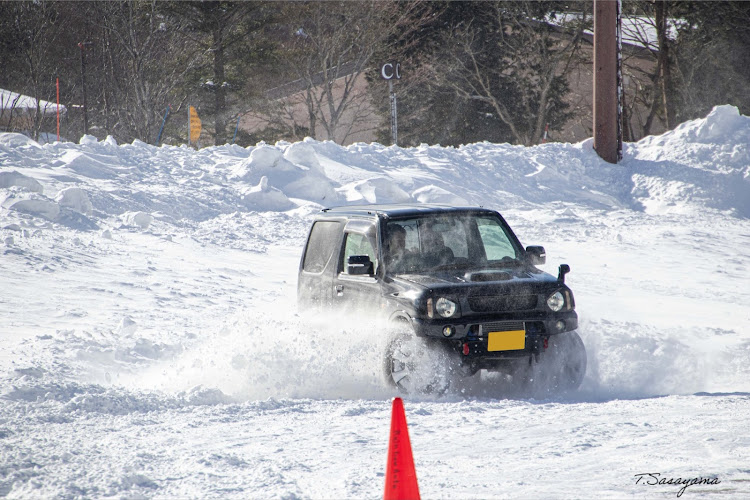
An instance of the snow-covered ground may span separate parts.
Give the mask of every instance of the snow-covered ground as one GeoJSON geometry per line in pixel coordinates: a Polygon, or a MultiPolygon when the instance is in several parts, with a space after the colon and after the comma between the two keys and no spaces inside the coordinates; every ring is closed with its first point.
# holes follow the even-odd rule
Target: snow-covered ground
{"type": "Polygon", "coordinates": [[[382,495],[393,391],[382,382],[378,332],[354,326],[311,324],[295,314],[296,272],[310,217],[325,205],[410,201],[481,205],[501,210],[524,244],[543,244],[547,248],[548,273],[567,262],[590,362],[583,386],[575,395],[542,400],[513,397],[500,390],[475,394],[457,391],[441,398],[407,397],[404,404],[423,498],[673,498],[685,487],[676,479],[710,478],[712,484],[687,486],[681,497],[750,497],[750,135],[750,119],[723,105],[704,119],[686,123],[666,134],[626,145],[620,165],[603,163],[588,142],[524,147],[483,143],[456,148],[425,146],[407,149],[370,144],[339,145],[313,141],[251,147],[223,146],[199,150],[85,138],[78,143],[37,144],[18,134],[0,134],[0,496],[15,498],[374,498],[382,495]]]}

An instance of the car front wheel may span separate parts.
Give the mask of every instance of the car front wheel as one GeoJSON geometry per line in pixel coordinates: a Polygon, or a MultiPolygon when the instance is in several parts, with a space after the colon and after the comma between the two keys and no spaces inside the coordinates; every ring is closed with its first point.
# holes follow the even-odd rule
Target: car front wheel
{"type": "Polygon", "coordinates": [[[451,368],[451,356],[446,347],[438,341],[417,337],[406,322],[400,322],[393,327],[387,348],[384,363],[386,381],[390,385],[398,388],[400,393],[414,395],[441,395],[447,392],[450,386],[451,368]]]}

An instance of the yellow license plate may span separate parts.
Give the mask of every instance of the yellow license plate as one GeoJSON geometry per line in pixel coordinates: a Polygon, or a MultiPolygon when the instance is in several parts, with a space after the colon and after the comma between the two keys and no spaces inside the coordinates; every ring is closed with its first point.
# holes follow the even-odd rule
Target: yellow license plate
{"type": "Polygon", "coordinates": [[[500,351],[521,350],[525,348],[525,339],[526,335],[524,330],[515,330],[511,331],[494,331],[488,333],[488,351],[500,351]]]}

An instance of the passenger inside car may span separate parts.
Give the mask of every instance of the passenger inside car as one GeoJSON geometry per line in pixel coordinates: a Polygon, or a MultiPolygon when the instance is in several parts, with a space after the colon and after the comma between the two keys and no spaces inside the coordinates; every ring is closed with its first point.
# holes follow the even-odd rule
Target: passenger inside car
{"type": "Polygon", "coordinates": [[[425,261],[430,267],[434,267],[448,264],[452,262],[454,258],[453,251],[445,245],[441,234],[429,228],[425,228],[422,238],[423,243],[422,254],[425,261]]]}

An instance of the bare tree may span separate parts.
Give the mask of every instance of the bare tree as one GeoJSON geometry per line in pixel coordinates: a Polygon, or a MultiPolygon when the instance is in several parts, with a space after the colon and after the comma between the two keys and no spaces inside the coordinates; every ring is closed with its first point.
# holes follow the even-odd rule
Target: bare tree
{"type": "Polygon", "coordinates": [[[374,63],[373,57],[387,40],[392,41],[396,32],[401,37],[419,27],[419,21],[409,16],[417,2],[371,1],[364,2],[312,2],[289,5],[288,26],[292,34],[279,59],[290,68],[296,79],[274,91],[269,97],[277,101],[276,109],[286,110],[285,122],[295,129],[304,129],[312,136],[344,143],[364,122],[372,122],[374,118],[365,76],[374,63]]]}
{"type": "Polygon", "coordinates": [[[623,72],[626,78],[624,89],[627,105],[625,110],[627,118],[624,122],[626,132],[630,135],[629,140],[635,140],[651,133],[656,123],[661,123],[667,130],[675,125],[674,84],[671,74],[673,65],[671,54],[672,47],[675,28],[675,21],[669,19],[669,13],[680,3],[663,0],[643,0],[631,2],[623,16],[622,33],[627,44],[623,49],[623,72]],[[651,63],[643,63],[650,59],[651,63]]]}
{"type": "Polygon", "coordinates": [[[228,100],[230,90],[243,86],[238,82],[232,82],[229,72],[233,72],[236,80],[242,80],[244,72],[236,68],[245,62],[241,53],[231,52],[233,48],[246,44],[253,36],[252,31],[257,29],[269,15],[269,8],[262,2],[203,1],[199,2],[175,2],[169,8],[172,17],[183,20],[182,33],[187,39],[200,53],[196,55],[196,71],[202,79],[199,86],[209,93],[209,106],[214,118],[214,144],[223,144],[227,142],[227,126],[230,115],[228,100]]]}
{"type": "Polygon", "coordinates": [[[98,54],[100,64],[98,70],[99,81],[105,88],[99,90],[100,121],[104,121],[103,126],[113,135],[128,138],[137,138],[145,142],[154,142],[163,113],[185,76],[197,64],[194,55],[186,46],[174,19],[167,16],[160,10],[161,4],[155,0],[142,1],[114,1],[97,3],[93,24],[94,36],[92,51],[98,54]]]}
{"type": "Polygon", "coordinates": [[[483,15],[467,23],[459,24],[452,30],[444,64],[434,66],[436,78],[440,78],[455,91],[456,95],[464,100],[484,102],[494,114],[508,129],[515,143],[529,145],[537,143],[541,140],[547,123],[565,117],[561,98],[566,88],[565,77],[573,61],[586,21],[581,16],[562,20],[563,30],[554,26],[544,18],[545,13],[543,4],[523,2],[486,2],[483,15]]]}
{"type": "Polygon", "coordinates": [[[683,2],[670,6],[672,14],[683,21],[677,26],[678,34],[672,47],[673,73],[675,84],[674,96],[677,120],[687,120],[705,116],[713,106],[729,103],[738,107],[741,113],[750,115],[750,22],[750,3],[730,1],[712,2],[683,2]]]}
{"type": "Polygon", "coordinates": [[[15,121],[22,129],[29,132],[34,139],[38,140],[44,125],[45,112],[40,105],[40,100],[54,101],[55,91],[55,78],[62,66],[61,61],[55,56],[59,55],[59,43],[65,33],[59,22],[60,13],[55,2],[40,1],[38,2],[15,2],[2,4],[3,9],[0,13],[0,29],[3,33],[3,44],[8,50],[3,52],[3,72],[9,80],[17,82],[14,90],[27,95],[36,100],[36,106],[24,110],[14,109],[13,103],[9,103],[11,108],[7,113],[8,122],[14,127],[12,116],[23,118],[22,122],[15,121]]]}

